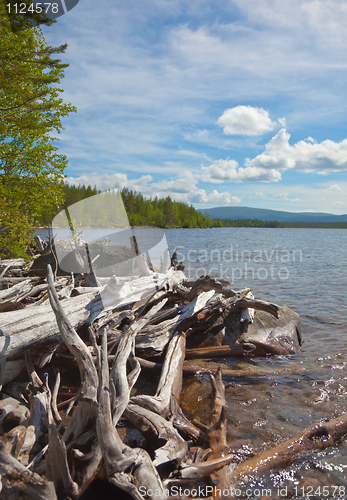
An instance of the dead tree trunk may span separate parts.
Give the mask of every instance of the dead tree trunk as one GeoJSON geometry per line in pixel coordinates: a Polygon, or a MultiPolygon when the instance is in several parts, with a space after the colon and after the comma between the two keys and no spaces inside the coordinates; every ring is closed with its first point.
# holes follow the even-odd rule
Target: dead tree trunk
{"type": "MultiPolygon", "coordinates": [[[[136,500],[154,498],[155,492],[160,492],[160,498],[165,500],[167,497],[159,476],[148,454],[145,450],[137,448],[133,449],[123,444],[115,428],[115,424],[120,417],[129,400],[131,386],[136,375],[130,378],[130,385],[118,382],[118,393],[116,391],[115,414],[113,419],[111,413],[109,370],[107,354],[107,346],[106,333],[104,332],[102,340],[100,371],[100,382],[98,404],[97,433],[106,467],[109,481],[128,493],[136,500]]],[[[129,346],[126,350],[120,345],[118,349],[125,362],[115,370],[118,374],[122,370],[121,380],[127,379],[125,365],[133,346],[130,338],[129,346]]]]}
{"type": "Polygon", "coordinates": [[[61,440],[55,431],[50,426],[50,450],[46,458],[47,464],[47,473],[51,472],[57,488],[67,488],[64,492],[74,497],[82,492],[87,486],[93,477],[101,457],[99,446],[95,437],[95,427],[97,412],[97,401],[98,375],[89,350],[74,329],[65,314],[57,296],[53,283],[53,276],[50,266],[48,266],[49,297],[58,325],[62,340],[77,360],[81,379],[81,394],[76,408],[61,440]],[[76,479],[73,483],[67,475],[68,465],[65,443],[69,443],[68,451],[70,450],[71,458],[77,460],[82,459],[83,466],[76,475],[76,479]],[[92,435],[88,436],[95,453],[86,460],[83,451],[79,448],[84,441],[84,435],[90,433],[92,429],[92,435]]]}

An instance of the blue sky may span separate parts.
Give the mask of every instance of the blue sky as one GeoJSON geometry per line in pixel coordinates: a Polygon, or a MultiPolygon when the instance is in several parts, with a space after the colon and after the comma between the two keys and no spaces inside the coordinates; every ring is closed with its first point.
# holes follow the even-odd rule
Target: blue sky
{"type": "Polygon", "coordinates": [[[347,212],[347,3],[339,0],[129,0],[122,2],[116,0],[80,0],[78,5],[51,27],[44,29],[45,39],[52,45],[69,44],[63,60],[71,64],[62,83],[64,100],[75,105],[79,111],[64,120],[65,129],[60,136],[60,151],[68,156],[69,166],[66,172],[69,182],[91,184],[103,189],[126,186],[149,196],[169,196],[199,208],[237,205],[293,211],[320,211],[341,214],[347,212]]]}

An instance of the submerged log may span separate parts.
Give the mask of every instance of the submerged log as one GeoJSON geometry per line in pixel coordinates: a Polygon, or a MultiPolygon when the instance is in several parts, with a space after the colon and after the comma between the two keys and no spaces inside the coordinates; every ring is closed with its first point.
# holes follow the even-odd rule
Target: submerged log
{"type": "Polygon", "coordinates": [[[187,349],[185,355],[185,359],[193,359],[200,358],[204,359],[211,358],[218,358],[235,357],[248,355],[254,352],[256,348],[253,343],[242,343],[242,344],[231,346],[215,346],[200,348],[191,349],[187,349]]]}
{"type": "MultiPolygon", "coordinates": [[[[210,375],[210,380],[212,388],[211,417],[208,427],[195,419],[194,424],[201,429],[206,435],[208,439],[211,451],[207,456],[209,461],[224,458],[228,461],[222,468],[217,471],[212,473],[209,479],[210,486],[218,484],[218,489],[222,491],[227,491],[229,487],[228,465],[235,455],[229,453],[229,447],[227,441],[227,426],[226,419],[227,407],[225,399],[225,388],[222,379],[222,370],[220,367],[217,371],[216,376],[210,375]]],[[[218,495],[215,500],[227,500],[228,496],[218,495]]]]}
{"type": "Polygon", "coordinates": [[[231,486],[239,485],[255,478],[259,478],[265,474],[269,473],[276,470],[284,469],[293,463],[294,460],[301,456],[316,450],[322,450],[335,445],[347,432],[347,413],[342,416],[323,423],[316,423],[311,425],[292,438],[281,443],[274,447],[259,453],[250,459],[243,462],[234,469],[230,477],[231,486]]]}

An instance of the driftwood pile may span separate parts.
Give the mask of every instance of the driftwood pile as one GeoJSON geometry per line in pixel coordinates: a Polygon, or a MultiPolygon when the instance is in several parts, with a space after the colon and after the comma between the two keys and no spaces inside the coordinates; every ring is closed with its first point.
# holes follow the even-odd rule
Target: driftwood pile
{"type": "MultiPolygon", "coordinates": [[[[102,493],[95,494],[95,484],[112,484],[114,498],[135,499],[242,498],[239,488],[253,478],[287,467],[297,457],[314,450],[333,446],[347,431],[347,416],[311,426],[289,440],[250,457],[237,453],[238,443],[228,442],[224,376],[241,377],[242,373],[231,369],[210,374],[212,397],[210,423],[189,420],[180,408],[181,377],[203,371],[201,367],[185,364],[185,359],[238,356],[251,356],[259,352],[259,345],[245,335],[242,340],[227,336],[228,320],[236,318],[243,331],[263,314],[278,322],[281,307],[254,298],[249,289],[236,292],[227,287],[228,283],[205,277],[189,283],[182,271],[173,266],[162,272],[150,272],[143,277],[111,278],[93,287],[88,286],[88,276],[54,276],[49,265],[47,278],[28,276],[23,261],[0,262],[0,383],[3,389],[0,404],[0,499],[71,499],[104,498],[102,493]],[[61,380],[67,375],[78,380],[79,389],[70,397],[60,388],[61,380]],[[155,393],[150,395],[141,382],[142,374],[150,374],[158,381],[155,393]]],[[[266,353],[277,354],[273,346],[266,353]]]]}

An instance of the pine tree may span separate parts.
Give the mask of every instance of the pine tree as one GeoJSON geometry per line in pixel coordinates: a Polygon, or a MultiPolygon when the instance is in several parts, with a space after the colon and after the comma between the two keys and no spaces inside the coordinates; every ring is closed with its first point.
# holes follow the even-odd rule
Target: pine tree
{"type": "Polygon", "coordinates": [[[45,19],[34,21],[18,17],[17,29],[13,30],[3,2],[0,6],[0,173],[0,226],[7,229],[0,234],[0,257],[9,257],[26,256],[34,225],[42,214],[58,206],[62,199],[62,181],[67,163],[66,157],[58,153],[51,132],[58,133],[62,130],[61,118],[76,110],[73,106],[64,103],[59,94],[63,91],[58,86],[67,66],[54,56],[65,52],[66,45],[56,48],[50,47],[46,42],[38,24],[45,19]]]}

